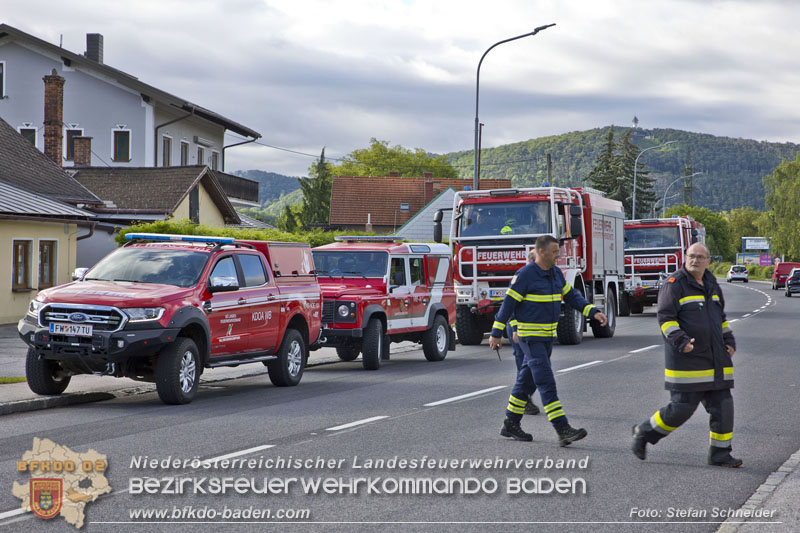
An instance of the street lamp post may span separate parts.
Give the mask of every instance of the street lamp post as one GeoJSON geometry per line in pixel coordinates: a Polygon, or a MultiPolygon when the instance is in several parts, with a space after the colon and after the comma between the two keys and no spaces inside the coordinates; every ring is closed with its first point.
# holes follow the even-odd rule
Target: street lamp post
{"type": "Polygon", "coordinates": [[[509,42],[526,37],[535,35],[540,31],[556,25],[553,23],[537,27],[531,32],[521,35],[500,41],[494,44],[485,51],[480,60],[477,68],[476,85],[476,106],[475,121],[474,144],[474,161],[473,184],[473,190],[478,190],[479,186],[478,164],[479,154],[479,90],[480,70],[482,62],[485,57],[492,49],[501,44],[509,42]]]}
{"type": "Polygon", "coordinates": [[[674,140],[673,141],[669,141],[660,145],[644,149],[639,153],[635,159],[634,167],[633,188],[632,208],[631,215],[632,219],[636,219],[636,188],[638,160],[641,155],[650,150],[661,148],[678,141],[674,140]]]}
{"type": "Polygon", "coordinates": [[[703,174],[703,171],[693,173],[689,176],[682,176],[676,179],[667,186],[664,193],[663,197],[662,206],[662,217],[664,217],[666,196],[668,191],[671,186],[679,181],[694,177],[696,175],[703,174]]]}

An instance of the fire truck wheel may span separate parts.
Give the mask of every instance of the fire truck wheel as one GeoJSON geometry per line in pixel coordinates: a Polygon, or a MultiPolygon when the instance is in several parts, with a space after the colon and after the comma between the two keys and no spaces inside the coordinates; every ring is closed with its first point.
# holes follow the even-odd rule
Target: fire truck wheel
{"type": "Polygon", "coordinates": [[[28,385],[31,391],[37,394],[44,395],[59,395],[64,392],[70,382],[70,376],[64,375],[60,367],[56,362],[38,358],[33,349],[29,349],[27,353],[26,362],[26,376],[28,385]]]}
{"type": "Polygon", "coordinates": [[[619,316],[626,317],[630,315],[630,311],[628,299],[627,294],[623,293],[620,299],[619,306],[619,316]]]}
{"type": "Polygon", "coordinates": [[[155,378],[158,395],[162,402],[166,404],[186,404],[192,401],[196,394],[198,387],[200,374],[198,349],[195,343],[190,338],[178,337],[175,342],[164,347],[159,354],[156,361],[155,378]]]}
{"type": "Polygon", "coordinates": [[[434,317],[433,327],[424,332],[422,342],[424,355],[428,361],[440,361],[444,360],[447,354],[449,336],[447,320],[440,314],[434,317]]]}
{"type": "Polygon", "coordinates": [[[364,369],[369,370],[376,370],[380,369],[382,350],[385,349],[383,339],[384,335],[382,322],[377,318],[371,318],[364,331],[362,343],[362,361],[364,369]]]}
{"type": "Polygon", "coordinates": [[[360,354],[360,350],[358,347],[347,345],[337,346],[336,351],[339,358],[343,361],[352,361],[356,359],[360,354]]]}
{"type": "Polygon", "coordinates": [[[641,314],[643,313],[643,309],[644,307],[642,303],[638,302],[634,302],[630,303],[630,313],[633,314],[641,314]]]}
{"type": "Polygon", "coordinates": [[[617,308],[616,303],[616,299],[613,291],[609,290],[606,297],[606,303],[604,311],[607,317],[607,322],[606,326],[601,326],[595,321],[591,321],[591,325],[594,337],[599,338],[610,338],[614,335],[616,324],[616,312],[617,308]]]}
{"type": "Polygon", "coordinates": [[[571,307],[567,306],[557,325],[557,337],[560,344],[565,345],[576,345],[581,343],[584,329],[585,319],[581,312],[571,307]]]}
{"type": "Polygon", "coordinates": [[[267,366],[268,370],[268,375],[273,385],[280,387],[297,385],[301,380],[307,358],[307,351],[303,337],[296,329],[287,329],[278,354],[278,359],[268,362],[267,366]]]}
{"type": "Polygon", "coordinates": [[[476,316],[467,307],[459,306],[457,309],[456,332],[460,344],[465,345],[480,345],[483,341],[483,330],[476,316]]]}

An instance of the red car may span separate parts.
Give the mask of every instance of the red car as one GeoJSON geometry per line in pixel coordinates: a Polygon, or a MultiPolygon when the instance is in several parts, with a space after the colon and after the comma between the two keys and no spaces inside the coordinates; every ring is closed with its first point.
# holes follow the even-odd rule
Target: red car
{"type": "Polygon", "coordinates": [[[787,277],[793,268],[800,268],[800,263],[794,262],[781,262],[776,265],[775,266],[772,277],[772,290],[777,290],[785,286],[787,277]]]}

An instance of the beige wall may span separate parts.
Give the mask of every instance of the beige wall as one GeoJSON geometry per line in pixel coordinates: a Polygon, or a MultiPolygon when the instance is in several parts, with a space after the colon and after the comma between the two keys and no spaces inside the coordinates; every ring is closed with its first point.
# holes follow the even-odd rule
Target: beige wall
{"type": "Polygon", "coordinates": [[[0,263],[0,324],[16,323],[26,313],[30,300],[34,298],[38,291],[39,251],[39,241],[44,240],[57,241],[56,252],[55,285],[71,282],[71,275],[76,263],[76,244],[77,224],[52,223],[18,220],[0,220],[0,257],[4,258],[0,263]],[[30,242],[29,266],[29,277],[33,290],[25,291],[12,291],[12,277],[13,267],[12,244],[14,240],[26,240],[30,242]]]}
{"type": "MultiPolygon", "coordinates": [[[[212,199],[205,189],[201,183],[199,186],[199,224],[215,227],[224,227],[225,223],[221,213],[212,199]]],[[[190,219],[189,203],[190,203],[188,194],[171,216],[175,219],[190,219]]]]}

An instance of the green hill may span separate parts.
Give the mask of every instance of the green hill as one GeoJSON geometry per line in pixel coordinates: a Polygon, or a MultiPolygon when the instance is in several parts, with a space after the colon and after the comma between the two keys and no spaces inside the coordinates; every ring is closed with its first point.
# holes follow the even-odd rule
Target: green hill
{"type": "Polygon", "coordinates": [[[277,200],[282,196],[290,193],[300,188],[298,178],[260,170],[247,170],[243,171],[236,171],[232,174],[260,182],[259,193],[259,203],[263,206],[271,204],[277,200]]]}
{"type": "MultiPolygon", "coordinates": [[[[762,179],[785,159],[793,160],[800,149],[800,145],[792,143],[777,143],[722,137],[671,129],[642,130],[638,127],[633,138],[640,150],[674,140],[678,142],[661,149],[650,151],[639,160],[656,180],[655,189],[657,196],[661,196],[666,185],[682,175],[686,162],[687,149],[691,149],[693,171],[705,173],[694,177],[694,204],[717,211],[746,206],[764,210],[764,191],[762,179]]],[[[552,165],[552,184],[558,186],[579,186],[591,170],[606,140],[609,127],[573,132],[490,148],[482,148],[481,177],[489,179],[511,179],[514,186],[538,186],[547,180],[546,155],[551,153],[552,165]]],[[[473,151],[468,150],[446,154],[447,160],[458,170],[460,177],[471,178],[473,170],[473,151]]],[[[624,134],[628,128],[615,126],[615,140],[624,134]]],[[[670,187],[670,196],[680,191],[680,183],[670,187]]],[[[668,206],[682,201],[682,195],[667,202],[668,206]]]]}

